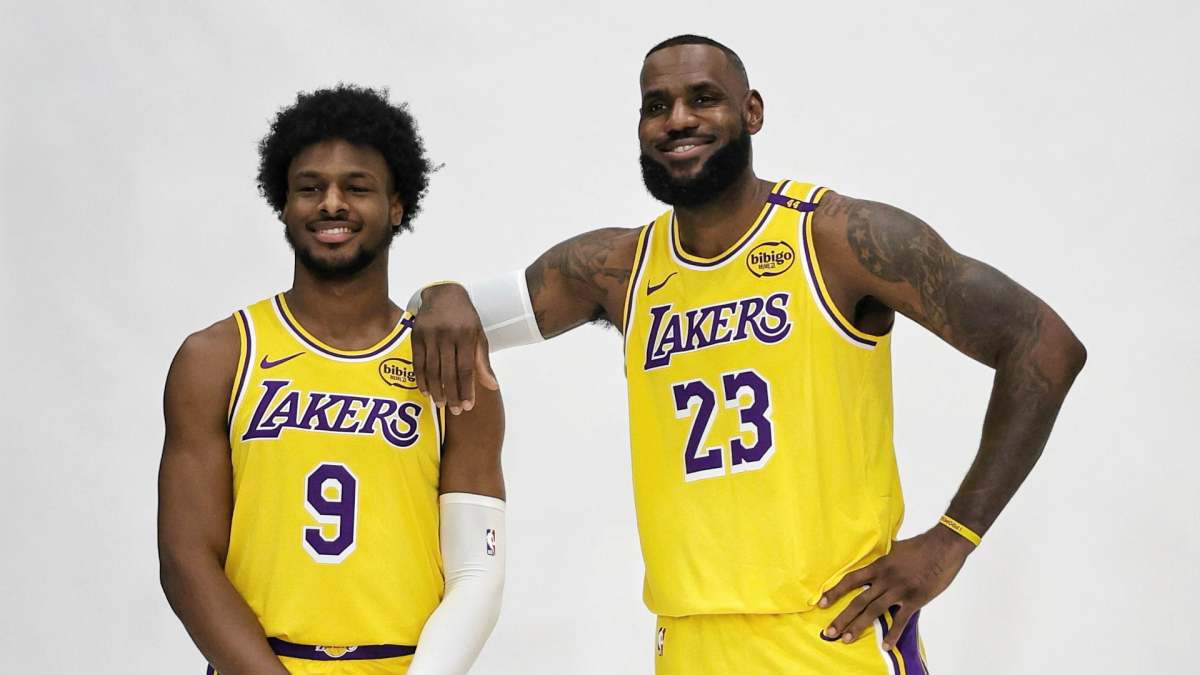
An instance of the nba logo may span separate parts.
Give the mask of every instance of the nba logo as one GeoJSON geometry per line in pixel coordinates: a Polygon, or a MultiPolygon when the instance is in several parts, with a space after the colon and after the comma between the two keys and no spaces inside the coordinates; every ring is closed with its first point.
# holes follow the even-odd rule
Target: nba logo
{"type": "Polygon", "coordinates": [[[665,627],[659,627],[656,638],[656,650],[659,657],[663,656],[665,641],[665,627]]]}
{"type": "Polygon", "coordinates": [[[494,529],[487,529],[485,535],[486,553],[490,556],[495,556],[496,552],[496,534],[494,529]]]}

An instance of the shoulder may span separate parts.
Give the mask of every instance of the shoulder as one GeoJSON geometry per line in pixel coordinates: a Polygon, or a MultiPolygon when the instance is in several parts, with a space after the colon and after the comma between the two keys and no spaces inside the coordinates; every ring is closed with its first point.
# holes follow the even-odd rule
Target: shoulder
{"type": "Polygon", "coordinates": [[[236,320],[231,316],[190,335],[183,341],[171,365],[167,381],[167,394],[169,399],[172,394],[188,394],[206,397],[217,394],[227,397],[236,375],[237,365],[241,350],[241,338],[236,320]]]}

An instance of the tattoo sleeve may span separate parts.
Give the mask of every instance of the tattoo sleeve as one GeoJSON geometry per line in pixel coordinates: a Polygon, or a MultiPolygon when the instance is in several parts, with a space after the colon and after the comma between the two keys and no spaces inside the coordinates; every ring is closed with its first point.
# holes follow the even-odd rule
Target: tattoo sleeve
{"type": "Polygon", "coordinates": [[[585,233],[554,246],[526,269],[526,276],[531,300],[540,331],[546,337],[553,337],[584,323],[600,321],[615,325],[623,308],[624,294],[632,269],[633,253],[640,230],[611,228],[585,233]]]}
{"type": "Polygon", "coordinates": [[[858,262],[875,280],[871,294],[922,325],[964,353],[997,370],[978,455],[949,509],[950,516],[982,533],[991,525],[1039,458],[1063,400],[1086,357],[1085,350],[1059,317],[1037,297],[992,267],[955,252],[924,222],[898,209],[883,204],[843,198],[829,208],[844,211],[847,241],[858,262]]]}

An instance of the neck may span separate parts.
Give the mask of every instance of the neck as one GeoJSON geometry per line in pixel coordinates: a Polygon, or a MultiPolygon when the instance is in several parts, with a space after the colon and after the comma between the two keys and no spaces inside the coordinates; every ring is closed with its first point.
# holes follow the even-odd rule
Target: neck
{"type": "Polygon", "coordinates": [[[691,208],[679,207],[675,211],[681,245],[687,253],[703,258],[714,258],[728,250],[751,228],[760,213],[773,186],[770,182],[757,178],[752,167],[747,167],[742,177],[717,198],[703,206],[691,208]]]}
{"type": "Polygon", "coordinates": [[[321,341],[335,348],[350,351],[367,349],[375,345],[390,333],[401,316],[401,309],[392,302],[388,295],[387,253],[386,249],[367,267],[351,277],[332,279],[314,274],[297,260],[295,264],[293,286],[285,295],[289,308],[296,319],[308,332],[321,341]]]}

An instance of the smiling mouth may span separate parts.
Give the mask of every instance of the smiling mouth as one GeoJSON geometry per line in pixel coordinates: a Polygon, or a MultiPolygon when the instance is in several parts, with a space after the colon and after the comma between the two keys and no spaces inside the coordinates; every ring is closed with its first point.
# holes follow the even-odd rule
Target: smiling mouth
{"type": "Polygon", "coordinates": [[[687,139],[677,139],[661,145],[658,147],[665,157],[672,159],[688,159],[700,153],[702,148],[712,143],[712,140],[708,140],[694,137],[687,139]]]}

